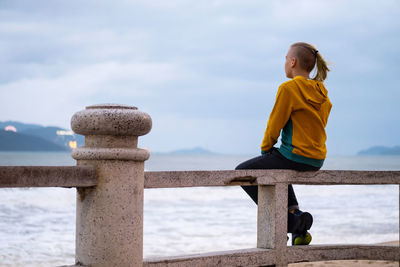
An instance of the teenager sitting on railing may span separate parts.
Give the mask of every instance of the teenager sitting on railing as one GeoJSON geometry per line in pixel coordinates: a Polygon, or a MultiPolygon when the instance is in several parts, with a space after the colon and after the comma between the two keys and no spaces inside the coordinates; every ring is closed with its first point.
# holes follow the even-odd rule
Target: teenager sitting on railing
{"type": "MultiPolygon", "coordinates": [[[[328,93],[323,83],[329,70],[325,61],[318,50],[313,46],[307,43],[300,42],[292,44],[286,56],[285,68],[286,76],[292,79],[280,85],[277,93],[276,100],[268,121],[261,147],[261,155],[239,164],[235,169],[291,169],[301,171],[317,171],[322,167],[326,154],[326,135],[325,128],[332,105],[328,97],[328,93]],[[282,145],[278,148],[274,147],[280,134],[282,145]],[[311,72],[316,65],[316,73],[314,78],[309,78],[311,72]]],[[[288,233],[292,233],[292,245],[308,245],[312,238],[308,231],[311,227],[313,220],[311,213],[300,211],[292,185],[288,186],[288,233]]],[[[258,186],[242,186],[257,205],[258,193],[258,186]]]]}

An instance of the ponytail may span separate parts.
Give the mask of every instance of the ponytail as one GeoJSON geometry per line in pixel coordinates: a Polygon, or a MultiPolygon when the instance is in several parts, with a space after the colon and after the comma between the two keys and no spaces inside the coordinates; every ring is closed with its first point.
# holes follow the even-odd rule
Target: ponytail
{"type": "Polygon", "coordinates": [[[308,43],[302,42],[298,42],[291,45],[295,52],[295,55],[298,59],[300,65],[305,71],[311,72],[316,66],[316,71],[315,76],[311,79],[322,82],[327,78],[327,74],[330,70],[328,67],[326,62],[317,49],[312,45],[308,43]]]}
{"type": "Polygon", "coordinates": [[[327,78],[327,74],[330,70],[328,67],[326,62],[319,52],[318,50],[315,51],[316,61],[316,73],[313,79],[314,80],[316,80],[322,82],[327,78]]]}

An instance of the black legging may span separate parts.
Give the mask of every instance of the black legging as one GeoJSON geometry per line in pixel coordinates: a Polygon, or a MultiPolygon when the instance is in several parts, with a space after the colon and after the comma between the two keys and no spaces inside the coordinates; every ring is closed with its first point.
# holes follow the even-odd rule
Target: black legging
{"type": "MultiPolygon", "coordinates": [[[[242,163],[237,166],[235,170],[244,169],[289,169],[301,171],[316,171],[320,169],[319,167],[316,167],[306,164],[295,162],[286,158],[275,148],[270,150],[270,151],[263,155],[253,158],[242,163]]],[[[288,187],[288,209],[298,209],[298,204],[295,193],[291,184],[288,187]]],[[[241,186],[257,205],[258,202],[258,186],[241,186]]]]}

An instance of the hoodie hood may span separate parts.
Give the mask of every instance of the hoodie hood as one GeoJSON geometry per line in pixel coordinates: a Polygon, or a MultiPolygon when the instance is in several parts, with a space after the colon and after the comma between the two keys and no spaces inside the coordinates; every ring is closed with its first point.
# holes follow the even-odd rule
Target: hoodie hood
{"type": "Polygon", "coordinates": [[[301,94],[306,101],[317,110],[320,110],[322,104],[326,102],[328,99],[328,92],[323,83],[315,80],[309,80],[301,76],[296,76],[293,80],[296,84],[298,87],[301,94]]]}

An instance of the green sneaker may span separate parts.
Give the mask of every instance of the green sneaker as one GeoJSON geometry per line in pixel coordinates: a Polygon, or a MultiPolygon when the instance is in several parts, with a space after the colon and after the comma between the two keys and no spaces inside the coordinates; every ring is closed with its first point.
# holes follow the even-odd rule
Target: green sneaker
{"type": "Polygon", "coordinates": [[[312,237],[310,233],[308,232],[304,233],[306,234],[292,234],[292,245],[309,245],[312,240],[312,237]]]}

